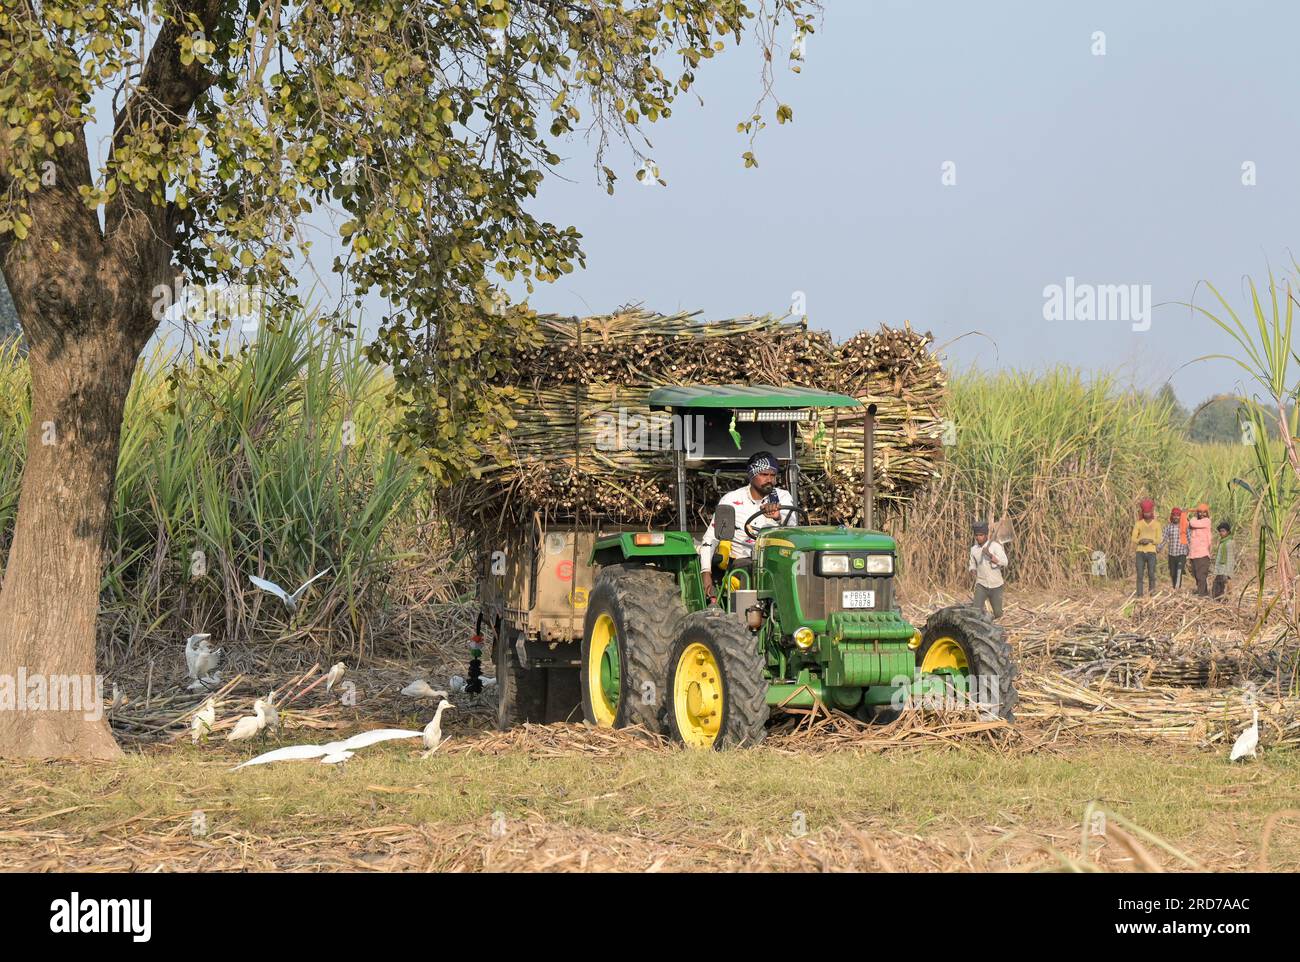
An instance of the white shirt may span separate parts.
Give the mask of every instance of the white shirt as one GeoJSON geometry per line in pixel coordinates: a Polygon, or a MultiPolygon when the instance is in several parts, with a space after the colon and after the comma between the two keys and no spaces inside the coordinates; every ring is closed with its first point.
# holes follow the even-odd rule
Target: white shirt
{"type": "Polygon", "coordinates": [[[1004,585],[1004,580],[1000,569],[1007,564],[1007,556],[1003,547],[999,542],[988,540],[983,546],[976,544],[971,547],[968,570],[976,573],[977,583],[987,588],[995,588],[1004,585]]]}
{"type": "MultiPolygon", "coordinates": [[[[731,559],[742,560],[751,557],[755,540],[747,535],[743,529],[745,522],[760,509],[767,496],[761,496],[757,500],[752,497],[750,484],[723,495],[718,505],[730,504],[735,508],[736,530],[731,549],[731,559]]],[[[711,521],[702,539],[699,555],[703,572],[709,572],[714,552],[718,539],[711,521]]],[[[755,530],[792,523],[793,513],[782,513],[777,520],[761,515],[749,526],[755,530]]],[[[794,505],[793,498],[787,490],[778,487],[773,489],[781,505],[794,505]]]]}

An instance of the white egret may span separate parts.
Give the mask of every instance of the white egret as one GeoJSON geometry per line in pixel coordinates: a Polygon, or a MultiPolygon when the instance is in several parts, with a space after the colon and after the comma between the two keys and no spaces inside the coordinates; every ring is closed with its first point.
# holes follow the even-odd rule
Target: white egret
{"type": "Polygon", "coordinates": [[[343,677],[347,668],[343,662],[338,662],[331,667],[326,677],[326,689],[327,693],[331,691],[334,685],[338,683],[343,677]]]}
{"type": "Polygon", "coordinates": [[[280,726],[280,721],[278,711],[274,704],[274,691],[268,693],[266,699],[255,702],[255,709],[258,704],[263,705],[263,712],[265,716],[265,722],[264,727],[278,733],[280,726]]]}
{"type": "Polygon", "coordinates": [[[435,751],[443,741],[443,737],[441,729],[441,718],[444,711],[455,707],[444,698],[439,704],[433,718],[423,730],[422,735],[424,745],[427,750],[421,757],[427,757],[435,751]]]}
{"type": "Polygon", "coordinates": [[[210,733],[216,718],[216,702],[215,697],[209,697],[193,717],[191,723],[191,735],[193,744],[198,744],[201,738],[210,733]]]}
{"type": "Polygon", "coordinates": [[[197,681],[212,676],[219,665],[223,649],[212,650],[207,641],[203,639],[197,647],[193,676],[197,681]]]}
{"type": "MultiPolygon", "coordinates": [[[[449,687],[452,692],[465,692],[468,683],[465,677],[458,675],[452,675],[449,680],[449,687]]],[[[483,689],[493,688],[496,684],[496,679],[492,677],[480,676],[480,681],[483,689]]]]}
{"type": "Polygon", "coordinates": [[[416,679],[409,683],[406,687],[401,690],[401,694],[405,696],[419,698],[444,698],[448,695],[446,691],[438,690],[433,689],[427,682],[422,679],[416,679]]]}
{"type": "Polygon", "coordinates": [[[264,729],[266,724],[266,717],[265,708],[261,700],[257,700],[254,704],[254,716],[241,717],[227,737],[227,741],[231,742],[245,740],[252,738],[264,729]]]}
{"type": "Polygon", "coordinates": [[[1258,708],[1253,711],[1253,724],[1242,732],[1236,740],[1230,754],[1230,763],[1246,756],[1255,757],[1259,739],[1258,708]]]}
{"type": "Polygon", "coordinates": [[[221,672],[214,672],[210,675],[202,678],[197,678],[187,686],[187,690],[194,691],[209,690],[219,685],[222,677],[221,672]]]}
{"type": "Polygon", "coordinates": [[[281,761],[320,758],[323,764],[332,764],[344,761],[358,750],[383,741],[422,737],[424,733],[420,731],[393,729],[379,729],[358,734],[346,740],[319,745],[302,745],[285,747],[265,753],[238,765],[232,771],[251,766],[281,761]]]}
{"type": "Polygon", "coordinates": [[[198,678],[197,664],[199,655],[199,644],[205,644],[210,637],[210,633],[197,633],[190,636],[186,641],[185,654],[187,669],[187,673],[190,678],[198,678]]]}
{"type": "Polygon", "coordinates": [[[273,582],[254,576],[250,576],[250,581],[255,587],[268,592],[280,598],[290,613],[295,612],[302,597],[307,589],[313,582],[331,570],[327,568],[310,578],[294,592],[290,594],[277,584],[273,582]]]}

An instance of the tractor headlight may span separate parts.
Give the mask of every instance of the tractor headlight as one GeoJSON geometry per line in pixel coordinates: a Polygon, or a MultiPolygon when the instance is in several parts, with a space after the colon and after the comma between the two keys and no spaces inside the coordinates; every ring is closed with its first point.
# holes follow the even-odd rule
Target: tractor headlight
{"type": "Polygon", "coordinates": [[[892,575],[894,572],[894,559],[892,555],[884,554],[875,554],[867,556],[867,573],[873,575],[892,575]]]}
{"type": "Polygon", "coordinates": [[[830,575],[849,574],[849,557],[844,554],[821,554],[819,558],[819,573],[823,575],[830,575]]]}
{"type": "Polygon", "coordinates": [[[801,627],[795,631],[793,636],[795,644],[801,649],[804,650],[811,648],[815,640],[815,634],[809,627],[801,627]]]}

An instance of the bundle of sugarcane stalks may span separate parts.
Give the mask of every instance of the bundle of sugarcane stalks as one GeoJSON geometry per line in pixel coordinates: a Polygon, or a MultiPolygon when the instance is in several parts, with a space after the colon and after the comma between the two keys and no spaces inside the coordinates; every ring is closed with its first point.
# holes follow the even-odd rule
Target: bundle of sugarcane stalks
{"type": "MultiPolygon", "coordinates": [[[[940,412],[947,380],[938,359],[929,351],[932,336],[903,328],[860,333],[837,346],[827,332],[810,331],[804,323],[765,315],[704,322],[698,312],[661,315],[634,307],[609,315],[583,318],[540,316],[541,347],[519,353],[509,374],[495,384],[516,391],[508,462],[484,464],[479,478],[452,492],[452,512],[464,526],[476,531],[522,522],[537,512],[554,519],[599,519],[624,525],[664,525],[675,520],[673,477],[674,423],[667,412],[650,412],[645,397],[658,386],[739,384],[812,387],[850,395],[876,405],[875,478],[881,508],[899,508],[936,475],[942,450],[940,412]]],[[[800,428],[801,498],[813,521],[861,522],[864,409],[823,409],[800,428]]],[[[704,522],[723,491],[738,484],[737,477],[694,476],[687,482],[692,521],[704,522]]]]}

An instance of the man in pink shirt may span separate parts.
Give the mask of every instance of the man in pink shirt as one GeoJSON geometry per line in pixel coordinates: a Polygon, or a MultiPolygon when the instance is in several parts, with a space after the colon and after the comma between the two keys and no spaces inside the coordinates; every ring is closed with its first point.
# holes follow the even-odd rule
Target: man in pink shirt
{"type": "Polygon", "coordinates": [[[1197,584],[1195,595],[1209,596],[1208,580],[1211,562],[1212,529],[1208,504],[1203,502],[1198,505],[1188,522],[1189,544],[1188,560],[1197,584]]]}

